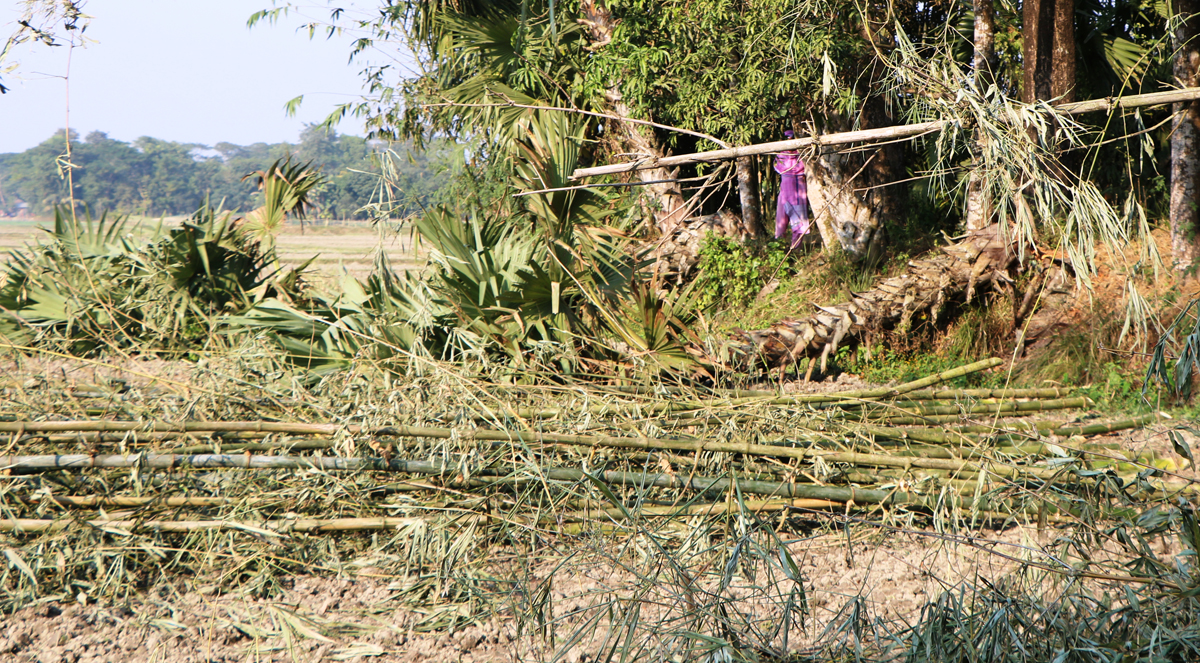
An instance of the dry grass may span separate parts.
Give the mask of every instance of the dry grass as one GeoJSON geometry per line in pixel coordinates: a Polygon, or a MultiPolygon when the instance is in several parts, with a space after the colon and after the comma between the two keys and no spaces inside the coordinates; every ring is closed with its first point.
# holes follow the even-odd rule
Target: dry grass
{"type": "MultiPolygon", "coordinates": [[[[328,226],[321,221],[307,223],[302,233],[298,224],[288,224],[276,240],[282,267],[295,267],[316,256],[311,268],[313,274],[310,280],[319,286],[338,280],[344,272],[363,280],[372,270],[372,258],[376,251],[381,249],[386,252],[394,268],[400,270],[421,268],[424,264],[424,251],[415,251],[410,232],[403,230],[396,232],[379,232],[368,222],[331,222],[328,226]]],[[[45,237],[42,228],[53,227],[53,219],[42,220],[0,220],[0,262],[6,262],[10,253],[45,237]]],[[[155,227],[161,219],[132,217],[131,222],[149,228],[155,227]]],[[[168,224],[177,224],[185,217],[168,217],[162,220],[168,224]]]]}

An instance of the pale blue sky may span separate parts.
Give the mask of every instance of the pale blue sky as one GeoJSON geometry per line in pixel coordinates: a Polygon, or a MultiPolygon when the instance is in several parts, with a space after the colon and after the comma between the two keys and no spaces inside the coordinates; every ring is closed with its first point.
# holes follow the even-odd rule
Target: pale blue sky
{"type": "MultiPolygon", "coordinates": [[[[347,63],[353,35],[310,40],[306,31],[295,31],[309,20],[328,19],[324,3],[314,3],[274,25],[262,23],[249,30],[246,19],[256,10],[272,7],[270,0],[90,0],[84,10],[93,17],[85,36],[98,42],[73,50],[70,73],[70,122],[82,136],[94,130],[106,131],[112,139],[130,141],[141,136],[210,145],[223,141],[239,144],[295,141],[304,123],[321,121],[337,104],[356,99],[361,94],[360,62],[347,63]],[[284,103],[301,94],[305,101],[295,117],[286,117],[284,103]]],[[[18,71],[2,78],[11,91],[0,96],[0,153],[22,151],[47,139],[64,125],[66,49],[24,44],[14,58],[21,63],[18,71]]],[[[20,3],[11,0],[0,7],[0,42],[13,33],[20,3]]],[[[339,127],[339,132],[362,135],[361,122],[350,116],[339,127]]],[[[376,64],[397,53],[384,51],[369,56],[376,64]]],[[[360,3],[370,12],[370,3],[360,3]]]]}

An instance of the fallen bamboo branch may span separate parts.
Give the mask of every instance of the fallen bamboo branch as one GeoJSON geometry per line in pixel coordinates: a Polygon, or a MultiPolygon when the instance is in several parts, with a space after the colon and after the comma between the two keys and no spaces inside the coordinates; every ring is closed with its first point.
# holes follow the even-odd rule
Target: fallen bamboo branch
{"type": "MultiPolygon", "coordinates": [[[[810,136],[801,138],[680,155],[667,156],[655,159],[643,159],[633,162],[576,169],[571,176],[572,180],[629,172],[649,168],[671,167],[707,162],[732,160],[748,156],[777,153],[814,146],[820,147],[873,142],[907,138],[940,131],[955,123],[951,120],[936,120],[922,123],[810,136]]],[[[1178,102],[1200,99],[1200,88],[1186,88],[1172,91],[1091,100],[1062,104],[1054,107],[1057,112],[1069,115],[1108,110],[1172,104],[1178,102]]]]}

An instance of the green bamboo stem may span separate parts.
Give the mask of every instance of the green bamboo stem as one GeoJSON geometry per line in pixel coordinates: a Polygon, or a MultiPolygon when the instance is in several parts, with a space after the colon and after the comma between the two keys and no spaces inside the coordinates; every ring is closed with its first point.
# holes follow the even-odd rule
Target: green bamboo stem
{"type": "MultiPolygon", "coordinates": [[[[947,415],[903,416],[882,416],[865,418],[865,423],[882,424],[887,424],[895,426],[928,426],[936,424],[962,424],[965,420],[974,419],[978,420],[982,417],[971,417],[965,414],[951,414],[947,415]]],[[[1032,416],[1036,411],[1023,411],[1019,412],[1008,412],[999,414],[1005,419],[1032,416]]]]}
{"type": "MultiPolygon", "coordinates": [[[[45,499],[61,506],[79,508],[118,507],[144,507],[149,506],[176,507],[217,507],[243,503],[257,505],[285,503],[285,498],[254,498],[238,499],[219,497],[167,497],[99,496],[52,496],[45,499]]],[[[25,499],[27,504],[41,504],[41,499],[25,499]]]]}
{"type": "Polygon", "coordinates": [[[911,392],[906,395],[913,400],[950,400],[983,399],[993,398],[998,399],[1018,399],[1022,398],[1035,399],[1055,399],[1069,397],[1073,390],[1058,388],[1037,388],[1033,389],[969,389],[947,390],[920,390],[911,392]]]}
{"type": "Polygon", "coordinates": [[[1038,422],[1007,422],[998,426],[968,425],[953,428],[953,430],[970,433],[992,434],[1005,433],[1048,433],[1062,437],[1068,437],[1076,435],[1088,436],[1106,434],[1122,430],[1142,427],[1166,419],[1159,412],[1111,422],[1101,422],[1083,425],[1066,425],[1061,422],[1042,421],[1038,422]]]}
{"type": "MultiPolygon", "coordinates": [[[[923,416],[936,415],[1002,414],[1021,412],[1038,412],[1065,409],[1081,409],[1093,406],[1094,402],[1084,396],[1062,399],[1046,400],[1012,401],[996,403],[982,403],[953,405],[919,406],[902,409],[896,406],[894,410],[887,410],[887,405],[873,406],[885,412],[893,411],[902,416],[911,415],[923,416]]],[[[874,412],[865,412],[863,415],[880,414],[878,410],[874,412]]]]}
{"type": "MultiPolygon", "coordinates": [[[[150,470],[225,468],[254,469],[291,469],[316,468],[328,471],[364,471],[375,470],[430,474],[440,474],[454,469],[438,463],[377,458],[267,456],[244,454],[205,454],[185,455],[152,454],[102,455],[0,456],[0,467],[17,472],[103,468],[135,468],[150,470]]],[[[934,469],[961,472],[983,472],[1012,479],[1028,477],[1049,481],[1063,480],[1063,472],[1055,469],[1016,466],[993,461],[974,461],[818,450],[738,443],[698,442],[678,442],[659,440],[560,435],[554,437],[571,439],[565,443],[589,446],[618,446],[622,448],[700,450],[791,458],[802,462],[820,459],[826,462],[861,466],[934,469]]],[[[481,468],[476,475],[494,474],[494,470],[481,468]]],[[[811,497],[811,495],[790,495],[794,497],[811,497]]]]}

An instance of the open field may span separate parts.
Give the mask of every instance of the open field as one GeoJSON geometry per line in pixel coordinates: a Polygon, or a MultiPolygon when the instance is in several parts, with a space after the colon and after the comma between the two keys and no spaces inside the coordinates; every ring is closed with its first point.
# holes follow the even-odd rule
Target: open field
{"type": "MultiPolygon", "coordinates": [[[[393,267],[398,270],[420,267],[424,263],[413,257],[411,232],[405,231],[381,234],[367,222],[340,222],[326,226],[319,222],[306,225],[303,234],[298,224],[289,225],[277,239],[281,261],[284,266],[297,266],[312,257],[317,256],[311,267],[314,282],[336,278],[344,270],[354,277],[365,278],[371,270],[373,253],[380,247],[386,251],[393,267]]],[[[53,220],[0,220],[0,261],[4,261],[9,253],[39,239],[43,234],[39,229],[53,220]]],[[[142,228],[153,228],[160,220],[155,219],[134,219],[142,228]]],[[[169,224],[178,222],[181,217],[171,217],[164,220],[169,224]]]]}

